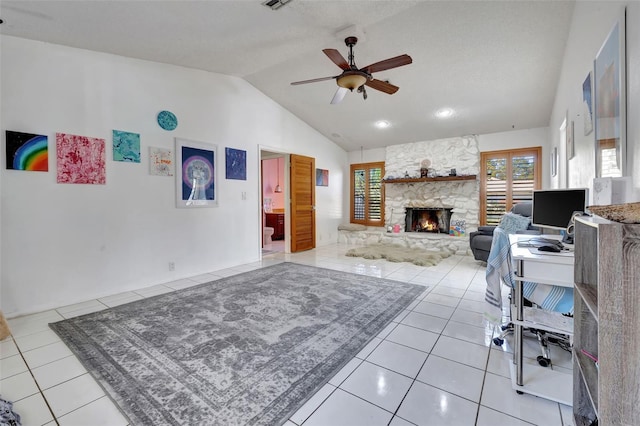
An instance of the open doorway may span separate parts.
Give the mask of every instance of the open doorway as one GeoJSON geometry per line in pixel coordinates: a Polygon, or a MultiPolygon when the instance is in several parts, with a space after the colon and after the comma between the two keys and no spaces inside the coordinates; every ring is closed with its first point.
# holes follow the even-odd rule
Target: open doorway
{"type": "Polygon", "coordinates": [[[285,225],[287,192],[286,187],[286,175],[285,171],[288,158],[286,154],[261,150],[261,179],[262,185],[261,190],[262,230],[262,255],[282,252],[286,252],[286,246],[288,239],[288,230],[285,225]]]}

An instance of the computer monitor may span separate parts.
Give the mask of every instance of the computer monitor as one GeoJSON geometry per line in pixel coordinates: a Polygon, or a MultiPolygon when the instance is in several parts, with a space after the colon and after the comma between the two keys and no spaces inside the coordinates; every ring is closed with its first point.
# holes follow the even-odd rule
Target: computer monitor
{"type": "Polygon", "coordinates": [[[542,227],[565,230],[568,226],[574,212],[584,212],[586,208],[588,199],[588,188],[568,188],[566,189],[538,190],[533,192],[532,221],[532,225],[542,227]]]}

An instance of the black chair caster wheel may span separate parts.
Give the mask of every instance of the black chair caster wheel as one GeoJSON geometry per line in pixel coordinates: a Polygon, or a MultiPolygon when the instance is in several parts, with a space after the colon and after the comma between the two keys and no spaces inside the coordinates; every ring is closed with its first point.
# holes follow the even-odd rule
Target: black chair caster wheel
{"type": "Polygon", "coordinates": [[[493,343],[497,346],[502,346],[504,342],[504,340],[498,337],[497,337],[493,339],[493,343]]]}
{"type": "Polygon", "coordinates": [[[516,390],[516,393],[520,395],[522,395],[524,392],[516,390]]]}
{"type": "Polygon", "coordinates": [[[548,367],[549,366],[551,362],[550,359],[543,357],[545,356],[539,355],[537,358],[537,360],[540,366],[544,367],[548,367]]]}

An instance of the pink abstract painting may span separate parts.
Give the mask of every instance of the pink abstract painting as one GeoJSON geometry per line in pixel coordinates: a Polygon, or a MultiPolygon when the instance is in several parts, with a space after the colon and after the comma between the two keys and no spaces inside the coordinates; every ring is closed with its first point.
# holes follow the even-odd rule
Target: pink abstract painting
{"type": "Polygon", "coordinates": [[[105,153],[105,139],[93,138],[82,136],[60,133],[56,133],[57,161],[57,183],[64,183],[87,184],[106,184],[105,153]]]}

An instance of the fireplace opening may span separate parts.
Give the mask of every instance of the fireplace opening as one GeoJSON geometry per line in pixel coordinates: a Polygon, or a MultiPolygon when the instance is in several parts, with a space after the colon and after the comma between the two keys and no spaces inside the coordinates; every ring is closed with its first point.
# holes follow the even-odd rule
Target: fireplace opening
{"type": "Polygon", "coordinates": [[[410,207],[405,208],[405,232],[419,232],[442,233],[449,233],[450,219],[452,208],[410,207]]]}

